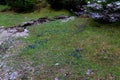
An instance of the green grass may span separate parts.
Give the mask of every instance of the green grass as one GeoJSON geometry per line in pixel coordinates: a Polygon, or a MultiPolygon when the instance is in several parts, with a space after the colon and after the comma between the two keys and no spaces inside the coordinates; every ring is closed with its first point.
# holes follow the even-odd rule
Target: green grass
{"type": "MultiPolygon", "coordinates": [[[[38,71],[40,73],[35,75],[35,80],[54,80],[55,77],[57,77],[61,80],[97,80],[103,78],[103,79],[110,74],[111,74],[117,78],[114,80],[119,80],[120,74],[120,44],[120,27],[119,23],[109,24],[101,24],[97,23],[90,19],[80,18],[75,18],[75,20],[73,21],[69,21],[65,23],[63,23],[59,20],[51,22],[38,25],[35,25],[28,28],[29,30],[29,34],[30,34],[28,38],[23,39],[27,44],[25,49],[22,50],[20,54],[20,60],[18,60],[19,64],[21,60],[21,62],[30,62],[33,67],[40,65],[41,66],[38,71]],[[86,72],[88,69],[93,70],[94,74],[93,75],[85,76],[86,72]],[[76,25],[79,25],[82,24],[86,27],[82,30],[81,31],[81,27],[76,27],[76,25]],[[60,65],[55,65],[57,63],[60,65]]],[[[54,16],[62,14],[68,15],[71,14],[67,12],[63,10],[64,11],[57,11],[57,12],[53,10],[44,9],[39,12],[36,11],[32,13],[21,14],[8,12],[4,13],[0,13],[1,16],[2,14],[2,19],[0,19],[0,25],[7,26],[15,25],[29,20],[34,19],[45,16],[53,17],[54,16]]]]}
{"type": "MultiPolygon", "coordinates": [[[[66,15],[70,15],[70,13],[64,10],[58,11],[52,10],[49,8],[44,8],[39,11],[35,11],[30,13],[21,13],[21,14],[8,11],[6,12],[0,12],[1,19],[0,20],[0,26],[3,26],[8,27],[16,25],[21,24],[24,22],[29,21],[35,19],[37,19],[41,17],[50,17],[57,16],[62,14],[66,15]]],[[[0,11],[3,7],[4,6],[1,7],[0,5],[0,11]]]]}
{"type": "MultiPolygon", "coordinates": [[[[29,28],[30,32],[30,36],[25,40],[30,43],[27,46],[32,45],[35,47],[33,48],[28,47],[20,54],[26,58],[30,58],[30,62],[31,61],[36,65],[40,64],[44,64],[45,66],[44,70],[49,71],[49,69],[53,69],[53,73],[51,73],[51,76],[46,76],[50,74],[49,72],[44,75],[48,80],[51,78],[52,79],[56,76],[63,80],[73,80],[79,80],[78,77],[82,77],[82,79],[85,78],[85,74],[88,68],[95,71],[96,73],[94,77],[93,76],[89,77],[89,80],[91,79],[94,80],[98,79],[96,77],[100,78],[101,77],[105,78],[105,76],[111,73],[115,76],[120,76],[120,58],[119,60],[120,52],[119,54],[120,48],[119,50],[120,39],[119,34],[120,34],[119,30],[120,25],[115,24],[109,25],[110,24],[104,25],[99,26],[101,27],[96,27],[96,25],[100,25],[101,24],[91,23],[87,24],[86,21],[90,22],[94,22],[89,19],[83,19],[77,18],[73,21],[70,21],[66,23],[62,23],[61,21],[56,21],[39,25],[36,26],[36,25],[29,28]],[[87,25],[83,31],[78,30],[81,28],[77,28],[76,29],[75,24],[85,24],[87,25]],[[58,67],[56,71],[56,67],[55,65],[56,63],[60,63],[59,68],[58,67]],[[69,77],[65,77],[65,75],[63,75],[67,73],[69,74],[69,77]],[[58,71],[62,69],[64,70],[63,73],[62,73],[58,71]],[[76,52],[76,49],[81,50],[78,52],[76,52]],[[115,25],[116,25],[116,27],[112,26],[115,25]],[[37,36],[40,35],[39,37],[37,36]],[[46,40],[47,38],[47,42],[46,40]]],[[[38,77],[42,79],[43,76],[40,76],[38,77]]]]}

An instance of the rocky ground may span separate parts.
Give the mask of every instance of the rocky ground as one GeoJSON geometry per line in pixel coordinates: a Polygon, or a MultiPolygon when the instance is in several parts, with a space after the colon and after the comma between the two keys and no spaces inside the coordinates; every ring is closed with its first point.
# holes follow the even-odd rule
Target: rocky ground
{"type": "Polygon", "coordinates": [[[15,40],[19,37],[26,37],[28,36],[28,32],[22,31],[24,32],[16,32],[16,29],[14,28],[10,29],[9,27],[9,29],[1,28],[0,31],[0,80],[13,80],[17,78],[18,76],[18,71],[14,70],[15,68],[11,66],[13,66],[13,62],[16,55],[17,56],[22,48],[25,48],[23,47],[25,44],[24,42],[20,40],[15,40]],[[9,64],[11,65],[8,65],[9,64]]]}
{"type": "Polygon", "coordinates": [[[75,17],[62,16],[58,16],[53,19],[44,18],[40,18],[36,20],[31,20],[33,21],[26,22],[20,25],[14,26],[8,28],[4,28],[4,26],[1,26],[0,29],[0,80],[29,80],[29,79],[32,80],[36,80],[34,79],[38,74],[35,72],[40,72],[39,70],[43,68],[44,66],[45,65],[32,66],[33,63],[28,61],[25,59],[20,59],[23,57],[20,57],[20,50],[25,48],[26,43],[23,41],[17,38],[21,37],[26,38],[28,35],[29,37],[29,30],[28,32],[27,27],[31,26],[32,25],[40,23],[40,24],[45,22],[52,21],[60,19],[64,19],[60,22],[66,22],[70,20],[73,20],[74,18],[75,17]]]}

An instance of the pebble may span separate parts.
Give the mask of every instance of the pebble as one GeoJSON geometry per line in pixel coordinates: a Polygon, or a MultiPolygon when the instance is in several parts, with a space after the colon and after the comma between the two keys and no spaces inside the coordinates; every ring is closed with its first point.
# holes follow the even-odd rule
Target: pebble
{"type": "Polygon", "coordinates": [[[89,68],[86,72],[86,75],[90,75],[91,71],[89,68]]]}
{"type": "Polygon", "coordinates": [[[61,64],[57,63],[56,62],[55,66],[59,66],[61,64]]]}
{"type": "Polygon", "coordinates": [[[0,62],[0,68],[5,64],[2,62],[0,62]]]}
{"type": "Polygon", "coordinates": [[[30,30],[24,29],[24,32],[28,33],[29,31],[30,30]]]}
{"type": "Polygon", "coordinates": [[[59,80],[58,77],[54,77],[56,78],[53,80],[59,80]]]}
{"type": "Polygon", "coordinates": [[[18,73],[19,72],[14,72],[9,76],[10,78],[10,80],[14,80],[17,79],[18,73]]]}

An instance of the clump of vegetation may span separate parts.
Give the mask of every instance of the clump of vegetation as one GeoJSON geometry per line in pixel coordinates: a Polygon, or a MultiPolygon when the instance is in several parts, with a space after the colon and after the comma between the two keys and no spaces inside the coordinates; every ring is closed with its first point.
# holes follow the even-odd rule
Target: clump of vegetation
{"type": "Polygon", "coordinates": [[[51,3],[51,7],[56,9],[60,9],[65,8],[70,10],[71,9],[75,10],[81,8],[83,4],[84,5],[87,3],[83,0],[47,0],[50,5],[51,3]]]}
{"type": "Polygon", "coordinates": [[[31,11],[35,8],[36,2],[36,0],[6,0],[7,5],[11,6],[11,7],[13,10],[21,12],[22,11],[31,11]]]}

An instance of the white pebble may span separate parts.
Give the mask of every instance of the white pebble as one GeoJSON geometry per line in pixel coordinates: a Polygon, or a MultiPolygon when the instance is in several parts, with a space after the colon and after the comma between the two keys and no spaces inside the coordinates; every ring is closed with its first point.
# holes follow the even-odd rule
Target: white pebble
{"type": "Polygon", "coordinates": [[[26,29],[24,29],[24,32],[28,33],[29,31],[26,29]]]}
{"type": "Polygon", "coordinates": [[[59,64],[60,63],[56,63],[55,66],[58,66],[59,64]]]}

